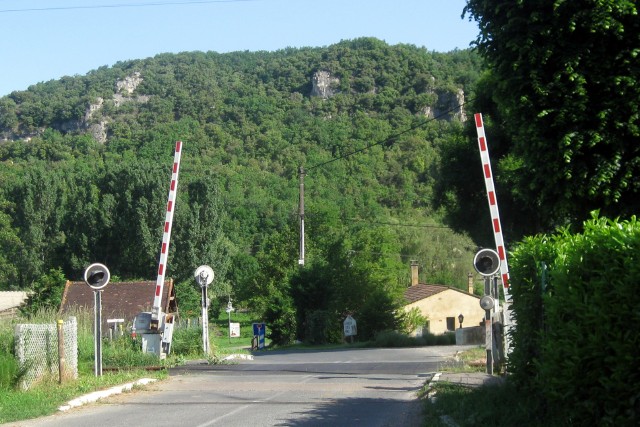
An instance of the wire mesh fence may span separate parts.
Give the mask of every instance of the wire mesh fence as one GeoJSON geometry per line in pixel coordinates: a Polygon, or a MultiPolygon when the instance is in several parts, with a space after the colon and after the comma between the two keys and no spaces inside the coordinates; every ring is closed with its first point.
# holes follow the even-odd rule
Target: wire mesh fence
{"type": "Polygon", "coordinates": [[[177,324],[175,325],[176,329],[183,328],[197,328],[202,327],[202,320],[201,316],[196,318],[180,318],[175,322],[177,324]]]}
{"type": "Polygon", "coordinates": [[[21,371],[20,387],[24,390],[29,389],[33,384],[47,375],[54,376],[60,376],[60,361],[64,361],[62,372],[66,378],[78,378],[78,339],[77,335],[78,327],[76,317],[71,317],[66,321],[62,323],[62,355],[59,349],[58,329],[56,324],[18,324],[15,328],[15,343],[16,355],[21,371]]]}

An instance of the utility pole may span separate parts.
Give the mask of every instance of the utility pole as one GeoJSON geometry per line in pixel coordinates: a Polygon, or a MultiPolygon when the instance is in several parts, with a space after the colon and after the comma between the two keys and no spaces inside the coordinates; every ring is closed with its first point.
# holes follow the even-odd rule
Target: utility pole
{"type": "Polygon", "coordinates": [[[300,229],[299,254],[299,258],[298,263],[300,266],[304,266],[305,260],[304,222],[304,178],[305,174],[304,169],[301,165],[299,168],[299,207],[300,229]]]}

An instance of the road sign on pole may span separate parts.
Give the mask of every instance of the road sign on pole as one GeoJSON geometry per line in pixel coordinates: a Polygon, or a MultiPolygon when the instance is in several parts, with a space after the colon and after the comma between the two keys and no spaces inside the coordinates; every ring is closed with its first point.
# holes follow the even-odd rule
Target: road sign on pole
{"type": "MultiPolygon", "coordinates": [[[[233,335],[231,331],[232,331],[231,314],[234,310],[230,297],[229,298],[226,310],[225,310],[228,315],[229,321],[229,342],[231,342],[231,338],[233,335]]],[[[239,325],[238,327],[238,331],[236,336],[239,336],[239,325]]]]}
{"type": "Polygon", "coordinates": [[[357,323],[355,319],[353,319],[349,314],[344,321],[343,323],[344,333],[345,337],[353,336],[357,335],[357,323]]]}
{"type": "Polygon", "coordinates": [[[266,324],[264,323],[253,323],[253,331],[254,339],[256,339],[256,345],[257,349],[263,349],[265,346],[266,324]]]}
{"type": "Polygon", "coordinates": [[[240,323],[230,323],[230,337],[240,337],[240,323]]]}

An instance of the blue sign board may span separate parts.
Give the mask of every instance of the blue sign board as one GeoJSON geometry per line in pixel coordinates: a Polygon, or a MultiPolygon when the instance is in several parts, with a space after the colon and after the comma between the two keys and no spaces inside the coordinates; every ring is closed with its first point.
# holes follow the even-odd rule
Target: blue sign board
{"type": "Polygon", "coordinates": [[[253,334],[254,336],[257,340],[257,347],[258,349],[262,349],[266,346],[265,345],[266,323],[253,323],[253,334]]]}

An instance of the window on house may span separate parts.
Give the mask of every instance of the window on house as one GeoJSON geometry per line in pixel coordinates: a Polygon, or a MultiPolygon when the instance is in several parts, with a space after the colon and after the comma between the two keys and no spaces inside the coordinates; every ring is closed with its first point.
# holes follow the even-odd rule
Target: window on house
{"type": "Polygon", "coordinates": [[[455,331],[455,317],[447,317],[446,320],[447,330],[450,331],[455,331]]]}

